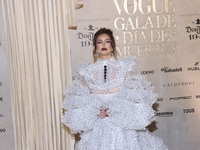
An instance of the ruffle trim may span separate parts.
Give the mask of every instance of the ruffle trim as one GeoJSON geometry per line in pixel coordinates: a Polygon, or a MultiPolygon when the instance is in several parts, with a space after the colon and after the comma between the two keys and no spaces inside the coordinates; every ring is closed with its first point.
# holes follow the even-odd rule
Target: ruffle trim
{"type": "Polygon", "coordinates": [[[82,75],[80,76],[85,76],[86,73],[88,69],[88,67],[90,64],[82,62],[78,62],[76,66],[77,66],[77,70],[78,74],[82,75]]]}
{"type": "MultiPolygon", "coordinates": [[[[126,56],[125,58],[117,60],[111,63],[115,63],[117,65],[118,63],[116,62],[124,63],[122,64],[124,67],[124,71],[130,71],[139,70],[138,67],[138,61],[136,57],[134,56],[126,56]]],[[[90,65],[94,65],[95,64],[91,64],[83,62],[78,62],[76,66],[77,66],[77,71],[81,76],[85,76],[85,75],[88,71],[90,65]]]]}

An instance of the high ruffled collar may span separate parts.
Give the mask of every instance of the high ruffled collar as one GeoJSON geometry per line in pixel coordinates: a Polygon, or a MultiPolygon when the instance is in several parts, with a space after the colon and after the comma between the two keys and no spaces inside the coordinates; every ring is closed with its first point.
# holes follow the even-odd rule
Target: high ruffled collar
{"type": "Polygon", "coordinates": [[[113,56],[108,59],[103,60],[103,59],[98,58],[97,62],[100,63],[104,64],[105,65],[110,63],[116,61],[114,57],[113,56]]]}

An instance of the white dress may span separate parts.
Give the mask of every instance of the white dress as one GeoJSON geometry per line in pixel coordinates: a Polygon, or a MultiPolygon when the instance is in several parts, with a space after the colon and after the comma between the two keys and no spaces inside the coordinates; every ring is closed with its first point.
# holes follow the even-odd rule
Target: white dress
{"type": "Polygon", "coordinates": [[[87,64],[82,62],[78,63],[77,75],[71,86],[68,86],[64,92],[66,97],[62,104],[63,109],[66,109],[65,114],[62,118],[62,122],[71,129],[71,133],[81,133],[81,140],[76,144],[75,149],[78,150],[167,150],[167,147],[163,143],[163,141],[148,131],[146,128],[155,118],[155,112],[152,108],[153,102],[154,104],[157,98],[157,94],[153,93],[154,88],[146,81],[145,77],[141,75],[137,65],[136,57],[126,57],[120,60],[115,60],[112,56],[109,60],[103,60],[99,59],[95,64],[87,64]],[[98,116],[101,106],[107,109],[108,117],[102,119],[98,116]]]}

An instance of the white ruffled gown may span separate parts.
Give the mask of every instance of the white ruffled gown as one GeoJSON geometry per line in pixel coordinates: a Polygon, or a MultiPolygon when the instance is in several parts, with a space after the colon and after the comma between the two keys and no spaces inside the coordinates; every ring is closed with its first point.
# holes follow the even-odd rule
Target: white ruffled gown
{"type": "Polygon", "coordinates": [[[155,112],[152,108],[153,103],[156,101],[157,94],[153,93],[154,88],[146,80],[140,73],[137,64],[136,57],[126,57],[120,60],[115,60],[112,56],[110,59],[106,60],[97,59],[99,60],[93,64],[79,63],[76,77],[71,86],[68,86],[64,92],[66,97],[62,104],[63,109],[66,109],[65,114],[62,118],[62,122],[71,129],[71,133],[81,133],[81,140],[76,144],[75,149],[78,150],[167,150],[167,147],[163,143],[163,141],[148,131],[145,127],[155,120],[155,112]],[[98,114],[101,106],[104,108],[108,108],[108,117],[104,118],[99,118],[98,114]],[[106,73],[104,67],[106,65],[106,73]],[[104,78],[105,74],[106,74],[106,80],[104,78]]]}

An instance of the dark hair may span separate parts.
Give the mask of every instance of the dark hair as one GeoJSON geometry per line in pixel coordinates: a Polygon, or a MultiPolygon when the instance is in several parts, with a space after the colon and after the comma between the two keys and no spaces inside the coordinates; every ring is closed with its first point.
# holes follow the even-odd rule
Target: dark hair
{"type": "Polygon", "coordinates": [[[113,56],[117,61],[117,56],[116,45],[115,40],[113,34],[113,32],[109,29],[104,28],[100,28],[95,34],[93,40],[93,52],[94,62],[96,62],[98,58],[96,51],[97,47],[96,46],[97,39],[99,35],[104,34],[106,34],[110,37],[111,41],[111,45],[113,49],[113,56]]]}

